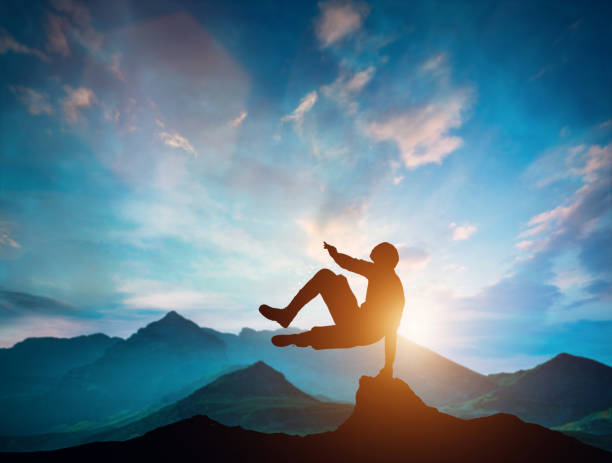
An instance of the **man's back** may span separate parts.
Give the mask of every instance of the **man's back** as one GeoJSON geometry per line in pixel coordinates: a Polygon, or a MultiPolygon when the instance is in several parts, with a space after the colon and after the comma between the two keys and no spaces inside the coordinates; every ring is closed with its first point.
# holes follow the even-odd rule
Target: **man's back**
{"type": "Polygon", "coordinates": [[[372,263],[367,272],[368,286],[364,303],[360,306],[367,323],[382,327],[386,330],[395,328],[396,329],[400,322],[405,301],[403,287],[400,279],[393,269],[382,267],[372,263]]]}
{"type": "Polygon", "coordinates": [[[365,300],[361,307],[360,320],[363,316],[363,321],[372,328],[382,328],[385,332],[389,329],[396,329],[400,322],[405,301],[402,283],[392,266],[354,258],[341,253],[335,253],[334,259],[342,268],[361,275],[368,279],[368,286],[365,300]]]}

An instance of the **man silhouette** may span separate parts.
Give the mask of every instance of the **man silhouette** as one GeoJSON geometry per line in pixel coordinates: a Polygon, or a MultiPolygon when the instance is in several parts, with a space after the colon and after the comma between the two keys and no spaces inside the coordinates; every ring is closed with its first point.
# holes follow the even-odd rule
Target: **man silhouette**
{"type": "Polygon", "coordinates": [[[327,306],[336,325],[321,327],[316,327],[304,333],[274,336],[271,342],[280,347],[294,344],[300,347],[311,346],[316,349],[345,348],[371,344],[385,337],[385,364],[380,374],[386,376],[392,376],[396,347],[396,332],[400,322],[405,301],[402,284],[395,270],[399,257],[397,250],[392,244],[384,242],[374,247],[370,255],[371,261],[357,259],[338,252],[335,247],[324,242],[324,247],[332,258],[340,267],[368,278],[368,287],[364,303],[359,307],[355,296],[351,290],[346,277],[339,275],[328,269],[319,270],[299,291],[287,307],[280,309],[261,304],[259,311],[264,317],[277,322],[283,327],[287,328],[303,306],[320,294],[327,306]]]}

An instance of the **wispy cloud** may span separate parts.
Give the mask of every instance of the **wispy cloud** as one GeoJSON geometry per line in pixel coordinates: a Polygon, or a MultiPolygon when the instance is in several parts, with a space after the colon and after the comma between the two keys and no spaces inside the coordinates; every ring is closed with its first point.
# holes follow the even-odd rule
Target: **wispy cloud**
{"type": "Polygon", "coordinates": [[[297,218],[295,222],[306,235],[306,252],[308,256],[321,262],[328,262],[327,252],[322,249],[323,240],[341,247],[343,251],[357,255],[363,254],[364,250],[373,245],[370,241],[376,239],[376,233],[373,229],[366,232],[366,222],[367,204],[361,200],[347,205],[327,205],[323,208],[330,211],[314,216],[306,216],[297,218]]]}
{"type": "Polygon", "coordinates": [[[187,138],[186,138],[175,131],[168,132],[164,131],[159,133],[159,136],[162,140],[165,145],[174,148],[183,150],[197,157],[197,152],[187,138]]]}
{"type": "Polygon", "coordinates": [[[163,281],[140,279],[138,280],[125,281],[118,285],[117,291],[125,296],[121,303],[126,307],[133,309],[178,310],[219,309],[225,310],[235,308],[236,304],[225,294],[191,288],[181,288],[163,281]]]}
{"type": "Polygon", "coordinates": [[[95,93],[92,89],[84,87],[73,88],[67,85],[63,87],[67,95],[62,101],[62,105],[66,121],[70,124],[75,124],[80,120],[81,116],[80,111],[93,105],[97,101],[95,93]]]}
{"type": "Polygon", "coordinates": [[[51,0],[51,4],[56,10],[64,12],[70,15],[75,23],[83,25],[89,23],[90,19],[90,13],[88,9],[80,3],[76,1],[72,0],[51,0]]]}
{"type": "Polygon", "coordinates": [[[370,66],[365,69],[352,74],[345,71],[341,72],[334,82],[328,85],[321,87],[321,92],[327,97],[336,101],[347,108],[349,114],[355,114],[358,106],[354,99],[372,79],[376,70],[374,66],[370,66]]]}
{"type": "Polygon", "coordinates": [[[242,111],[239,116],[238,116],[230,121],[230,125],[233,127],[238,127],[243,123],[246,118],[248,114],[247,111],[242,111]]]}
{"type": "Polygon", "coordinates": [[[291,114],[285,116],[280,120],[283,122],[293,122],[294,126],[299,129],[303,122],[305,114],[311,110],[315,104],[318,98],[317,90],[313,90],[313,91],[304,96],[300,101],[299,105],[296,108],[291,114]]]}
{"type": "Polygon", "coordinates": [[[457,225],[454,221],[448,227],[452,230],[452,240],[457,241],[465,240],[469,238],[477,232],[477,227],[471,224],[457,225]]]}
{"type": "Polygon", "coordinates": [[[21,248],[21,245],[11,237],[9,224],[6,222],[0,221],[0,248],[4,246],[12,248],[17,249],[21,248]]]}
{"type": "Polygon", "coordinates": [[[50,298],[22,292],[0,290],[0,319],[5,317],[9,318],[18,317],[22,317],[35,314],[45,315],[72,314],[75,312],[75,308],[65,302],[50,298]]]}
{"type": "Polygon", "coordinates": [[[547,65],[543,67],[536,73],[529,78],[529,81],[532,81],[537,80],[544,76],[544,75],[549,72],[554,68],[550,65],[547,65]]]}
{"type": "Polygon", "coordinates": [[[48,94],[43,92],[39,92],[33,89],[22,86],[9,86],[10,91],[14,94],[17,100],[26,107],[29,113],[35,115],[48,114],[46,115],[52,114],[53,109],[50,103],[48,94]]]}
{"type": "Polygon", "coordinates": [[[399,264],[400,268],[407,269],[422,269],[430,262],[431,257],[427,251],[419,247],[413,246],[400,246],[398,248],[400,259],[399,264]]]}
{"type": "Polygon", "coordinates": [[[381,122],[373,122],[368,125],[366,131],[368,135],[378,141],[393,141],[397,146],[406,167],[410,169],[414,169],[425,164],[434,163],[440,164],[444,158],[462,146],[463,141],[460,137],[447,134],[450,130],[460,127],[463,122],[463,113],[470,104],[470,92],[464,90],[443,101],[416,108],[404,114],[391,116],[381,122]]]}
{"type": "Polygon", "coordinates": [[[440,53],[433,56],[428,59],[421,65],[420,70],[423,74],[428,74],[443,80],[448,78],[450,75],[450,67],[448,63],[448,57],[446,53],[440,53]]]}
{"type": "Polygon", "coordinates": [[[612,127],[612,119],[608,119],[610,120],[607,120],[598,124],[597,127],[601,129],[609,128],[612,127]]]}
{"type": "Polygon", "coordinates": [[[59,54],[64,57],[70,56],[71,52],[65,32],[70,26],[68,21],[66,18],[53,14],[49,13],[47,17],[47,21],[45,26],[47,39],[46,47],[49,52],[59,54]]]}
{"type": "Polygon", "coordinates": [[[327,47],[336,42],[352,34],[362,26],[363,21],[369,12],[369,8],[364,4],[359,4],[347,2],[340,3],[340,2],[331,1],[327,2],[319,3],[320,15],[317,19],[316,24],[316,34],[323,47],[327,47]]]}
{"type": "Polygon", "coordinates": [[[48,56],[40,50],[30,47],[19,42],[4,29],[0,28],[0,54],[5,54],[10,52],[8,51],[20,54],[25,54],[34,56],[43,61],[49,61],[48,56]]]}
{"type": "Polygon", "coordinates": [[[126,79],[124,74],[121,69],[121,61],[122,57],[121,53],[116,52],[110,56],[109,60],[108,69],[116,78],[125,83],[126,79]]]}
{"type": "MultiPolygon", "coordinates": [[[[586,204],[590,199],[592,195],[601,189],[610,188],[610,172],[612,168],[612,143],[606,146],[593,145],[587,149],[581,144],[575,149],[569,149],[565,165],[570,167],[567,171],[566,176],[577,176],[582,178],[583,184],[566,202],[532,217],[527,223],[528,228],[519,234],[519,238],[538,235],[550,231],[563,231],[586,204]]],[[[534,164],[542,164],[539,159],[534,164]]],[[[581,224],[581,228],[589,224],[581,224]]],[[[579,224],[573,224],[573,228],[579,224]]]]}
{"type": "Polygon", "coordinates": [[[112,71],[113,62],[112,57],[103,56],[99,53],[103,43],[103,36],[91,25],[91,16],[88,8],[80,3],[72,0],[52,0],[51,4],[57,12],[47,14],[47,20],[45,26],[47,41],[46,47],[49,52],[58,54],[64,57],[71,56],[71,50],[69,40],[73,41],[85,48],[96,57],[108,61],[108,66],[112,71]]]}

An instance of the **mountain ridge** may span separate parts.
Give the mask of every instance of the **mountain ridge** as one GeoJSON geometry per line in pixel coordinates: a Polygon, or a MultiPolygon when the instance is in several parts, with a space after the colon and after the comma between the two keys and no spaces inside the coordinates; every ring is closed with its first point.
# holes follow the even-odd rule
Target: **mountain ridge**
{"type": "Polygon", "coordinates": [[[335,455],[352,462],[371,461],[403,461],[408,457],[418,461],[454,462],[459,461],[482,462],[495,460],[503,462],[568,460],[597,462],[610,461],[610,453],[584,444],[575,439],[534,424],[525,423],[516,417],[504,414],[469,420],[464,420],[447,415],[427,406],[406,383],[396,378],[391,379],[362,376],[356,396],[356,406],[350,417],[335,431],[301,437],[278,434],[264,434],[235,427],[227,427],[201,415],[159,428],[140,437],[124,442],[95,443],[56,451],[25,454],[5,454],[19,461],[62,461],[81,460],[108,461],[116,458],[161,461],[188,461],[199,459],[233,461],[320,461],[335,455]]]}
{"type": "Polygon", "coordinates": [[[612,404],[612,367],[594,360],[566,353],[562,353],[529,370],[522,370],[504,377],[499,377],[502,385],[477,398],[443,407],[444,411],[463,417],[483,416],[498,412],[504,412],[514,414],[527,421],[541,424],[548,427],[559,426],[569,422],[578,420],[591,413],[609,408],[612,404]]]}

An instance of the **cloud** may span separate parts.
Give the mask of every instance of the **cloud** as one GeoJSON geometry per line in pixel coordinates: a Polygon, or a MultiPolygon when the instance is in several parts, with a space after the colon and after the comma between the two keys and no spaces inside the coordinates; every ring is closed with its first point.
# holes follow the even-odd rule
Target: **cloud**
{"type": "Polygon", "coordinates": [[[15,249],[21,248],[21,245],[11,237],[10,228],[9,223],[0,221],[0,249],[3,247],[7,247],[15,249]]]}
{"type": "Polygon", "coordinates": [[[416,108],[404,114],[389,117],[382,122],[371,122],[366,129],[366,133],[377,141],[393,141],[397,146],[406,167],[412,169],[431,163],[441,164],[443,159],[462,146],[463,141],[460,137],[447,135],[449,130],[460,127],[463,122],[462,114],[469,105],[469,92],[459,92],[443,101],[416,108]]]}
{"type": "Polygon", "coordinates": [[[455,241],[465,240],[471,237],[477,231],[477,227],[473,225],[467,224],[459,226],[453,221],[448,227],[453,230],[452,239],[455,241]]]}
{"type": "Polygon", "coordinates": [[[372,78],[376,70],[374,66],[369,67],[352,75],[343,70],[333,83],[325,86],[321,87],[321,91],[326,97],[336,101],[347,108],[348,114],[354,114],[357,110],[357,104],[354,100],[355,96],[359,94],[372,78]]]}
{"type": "MultiPolygon", "coordinates": [[[[604,213],[609,202],[610,174],[612,170],[612,143],[606,146],[593,145],[587,149],[582,145],[574,149],[569,149],[565,165],[569,167],[567,175],[582,178],[583,185],[567,200],[562,204],[534,216],[526,223],[529,228],[519,234],[518,238],[539,235],[546,232],[553,232],[557,235],[564,235],[568,233],[581,235],[589,231],[588,228],[594,224],[590,220],[596,219],[600,214],[604,213]]],[[[540,159],[534,162],[542,164],[540,159]]],[[[557,181],[554,179],[545,184],[557,181]]]]}
{"type": "Polygon", "coordinates": [[[74,314],[75,308],[67,303],[54,299],[22,292],[4,290],[0,290],[0,318],[15,318],[39,314],[40,315],[74,314]]]}
{"type": "Polygon", "coordinates": [[[528,249],[532,247],[534,243],[533,242],[528,240],[525,240],[520,242],[515,245],[518,249],[524,250],[528,249]]]}
{"type": "Polygon", "coordinates": [[[310,111],[318,99],[318,95],[316,90],[313,91],[304,96],[300,101],[299,105],[296,108],[291,114],[285,116],[280,120],[283,122],[293,122],[294,126],[299,129],[302,125],[305,114],[310,111]]]}
{"type": "Polygon", "coordinates": [[[80,25],[87,25],[90,21],[90,13],[88,9],[84,6],[77,2],[72,0],[52,0],[51,3],[56,10],[69,14],[74,22],[80,25]]]}
{"type": "Polygon", "coordinates": [[[323,240],[338,247],[339,251],[348,253],[354,256],[367,255],[374,244],[376,237],[375,231],[370,230],[366,233],[367,224],[365,218],[368,206],[364,201],[358,201],[347,204],[335,203],[332,199],[330,202],[322,205],[318,215],[298,218],[294,221],[306,235],[306,252],[309,257],[321,262],[329,262],[328,252],[323,250],[323,240]]]}
{"type": "Polygon", "coordinates": [[[557,147],[548,151],[536,159],[528,168],[524,175],[527,180],[535,183],[536,188],[542,188],[554,183],[568,178],[579,173],[578,163],[586,149],[586,145],[580,144],[580,145],[557,147]]]}
{"type": "Polygon", "coordinates": [[[448,57],[445,53],[441,53],[431,57],[422,64],[420,68],[420,72],[427,74],[443,79],[448,78],[450,74],[450,68],[448,64],[448,57]]]}
{"type": "Polygon", "coordinates": [[[36,91],[36,90],[22,86],[9,86],[9,90],[13,93],[19,102],[25,106],[30,114],[37,115],[45,114],[49,115],[54,111],[50,103],[48,94],[36,91]]]}
{"type": "MultiPolygon", "coordinates": [[[[72,317],[39,315],[30,315],[22,317],[11,319],[10,323],[0,323],[0,347],[10,348],[15,344],[29,337],[57,337],[64,338],[78,336],[89,333],[100,332],[100,330],[92,329],[91,321],[77,320],[72,317]]],[[[121,327],[125,322],[125,320],[121,320],[121,327]]]]}
{"type": "Polygon", "coordinates": [[[91,16],[88,8],[78,2],[71,0],[52,0],[51,2],[54,8],[58,11],[65,14],[70,18],[71,22],[64,21],[62,29],[72,35],[78,42],[92,53],[96,54],[101,48],[103,41],[102,36],[95,30],[91,24],[91,16]]]}
{"type": "Polygon", "coordinates": [[[110,56],[109,60],[108,69],[116,78],[123,82],[127,81],[126,80],[125,76],[121,69],[121,60],[122,56],[121,53],[115,53],[110,56]]]}
{"type": "Polygon", "coordinates": [[[111,121],[115,124],[118,125],[120,121],[121,114],[120,110],[116,107],[112,108],[113,109],[107,108],[104,112],[104,117],[106,120],[111,121]]]}
{"type": "Polygon", "coordinates": [[[71,56],[71,52],[65,32],[70,29],[70,24],[66,18],[50,13],[47,16],[47,21],[45,26],[47,39],[46,49],[50,52],[59,54],[65,57],[71,56]]]}
{"type": "Polygon", "coordinates": [[[175,131],[168,132],[164,131],[164,132],[159,133],[159,135],[165,145],[174,148],[181,149],[196,156],[198,155],[194,148],[188,140],[177,132],[175,131]]]}
{"type": "Polygon", "coordinates": [[[604,129],[610,127],[612,127],[612,119],[610,119],[598,124],[597,127],[597,128],[604,129]]]}
{"type": "Polygon", "coordinates": [[[348,2],[343,3],[331,1],[319,3],[320,15],[317,19],[315,27],[316,35],[324,48],[352,34],[362,26],[363,21],[370,11],[367,6],[363,4],[356,4],[348,2]]]}
{"type": "Polygon", "coordinates": [[[242,111],[239,116],[238,116],[234,119],[230,121],[230,125],[233,127],[239,127],[243,122],[246,118],[248,113],[246,112],[248,111],[242,111]]]}
{"type": "Polygon", "coordinates": [[[532,75],[529,79],[529,81],[533,81],[539,79],[547,73],[551,71],[554,68],[550,65],[549,65],[542,67],[536,74],[532,75]]]}
{"type": "Polygon", "coordinates": [[[178,310],[217,309],[228,309],[237,308],[236,304],[225,294],[199,290],[190,288],[189,289],[179,288],[167,282],[143,279],[122,282],[116,290],[125,296],[122,302],[124,306],[133,309],[178,310]]]}
{"type": "Polygon", "coordinates": [[[5,54],[10,51],[15,53],[31,55],[34,56],[43,61],[49,61],[48,56],[40,50],[30,47],[20,43],[6,31],[0,27],[0,54],[5,54]]]}
{"type": "Polygon", "coordinates": [[[416,269],[420,269],[425,267],[429,262],[431,258],[428,252],[420,248],[412,246],[398,246],[399,258],[400,256],[399,266],[405,268],[416,269]]]}
{"type": "Polygon", "coordinates": [[[79,121],[81,115],[80,113],[81,109],[92,106],[97,101],[96,96],[93,90],[85,87],[79,87],[74,89],[65,84],[64,89],[67,95],[62,101],[62,105],[66,121],[70,124],[74,124],[79,121]]]}
{"type": "Polygon", "coordinates": [[[95,57],[106,63],[108,68],[118,77],[122,74],[113,72],[113,68],[117,68],[116,58],[101,53],[101,48],[103,44],[103,37],[91,24],[91,16],[88,8],[77,2],[70,0],[52,0],[51,3],[57,13],[48,13],[45,27],[47,39],[46,47],[49,52],[59,54],[64,57],[71,57],[71,49],[69,43],[69,38],[86,49],[95,57]]]}

